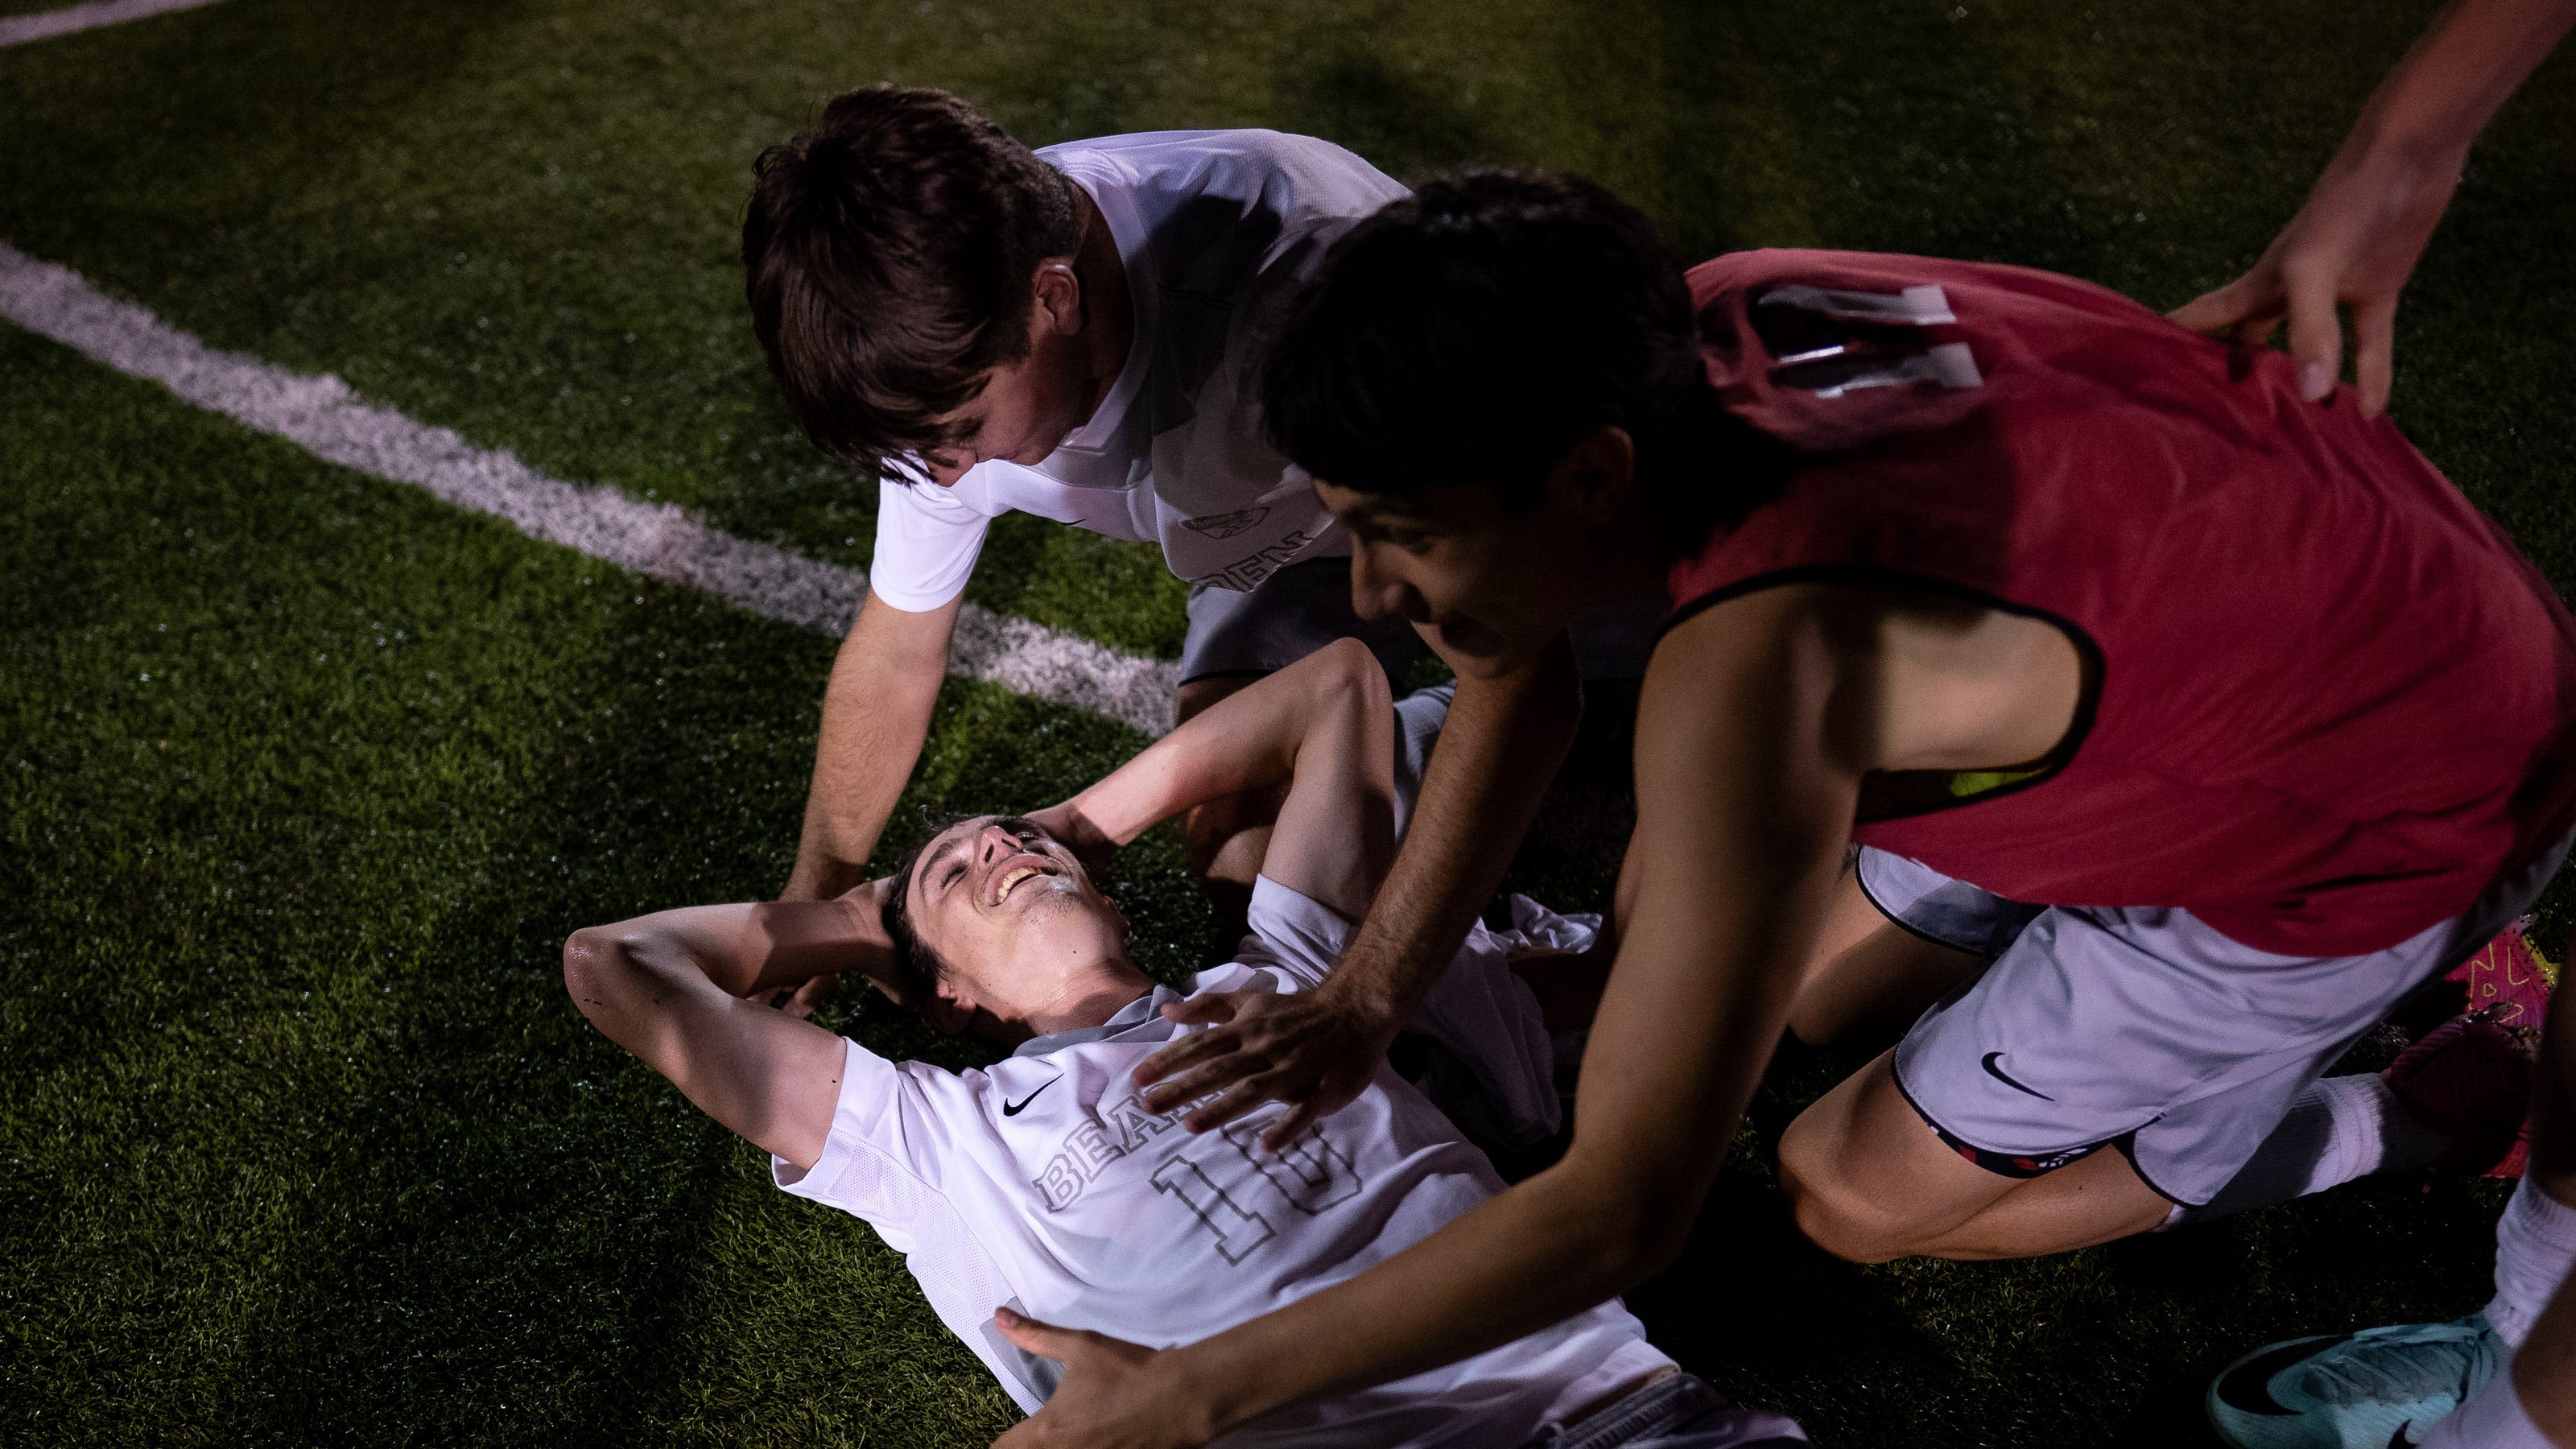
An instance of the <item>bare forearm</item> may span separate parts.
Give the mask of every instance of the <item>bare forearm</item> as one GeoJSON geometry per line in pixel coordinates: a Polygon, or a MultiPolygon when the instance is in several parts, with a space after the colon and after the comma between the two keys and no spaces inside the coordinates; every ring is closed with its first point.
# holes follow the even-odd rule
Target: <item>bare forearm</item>
{"type": "Polygon", "coordinates": [[[1562,638],[1521,671],[1498,679],[1462,678],[1427,771],[1404,842],[1349,950],[1324,990],[1397,1020],[1410,1016],[1436,981],[1504,875],[1572,741],[1580,718],[1580,686],[1570,646],[1562,638]]]}
{"type": "Polygon", "coordinates": [[[2576,22],[2576,0],[2459,0],[2441,13],[2373,96],[2347,144],[2347,153],[2387,147],[2436,155],[2463,155],[2495,112],[2576,22]]]}
{"type": "Polygon", "coordinates": [[[1183,1381],[1207,1386],[1218,1432],[1289,1402],[1344,1393],[1450,1363],[1511,1341],[1624,1292],[1659,1267],[1668,1253],[1635,1215],[1560,1164],[1473,1211],[1369,1272],[1218,1337],[1174,1351],[1172,1369],[1183,1381]]]}
{"type": "Polygon", "coordinates": [[[874,977],[891,975],[891,950],[876,889],[864,887],[829,901],[748,903],[680,908],[573,933],[565,950],[566,978],[581,1009],[621,1044],[633,1046],[620,1022],[649,1018],[684,994],[708,988],[738,998],[794,986],[815,976],[855,971],[874,977]]]}
{"type": "Polygon", "coordinates": [[[945,667],[948,642],[958,605],[917,615],[895,610],[871,596],[836,659],[825,697],[815,765],[796,863],[781,899],[816,900],[837,896],[865,882],[868,860],[921,752],[945,667]]]}
{"type": "Polygon", "coordinates": [[[1156,824],[1210,800],[1291,783],[1305,745],[1326,715],[1385,709],[1385,686],[1364,674],[1379,667],[1355,644],[1324,650],[1216,703],[1067,802],[1068,810],[1104,843],[1123,846],[1156,824]]]}
{"type": "Polygon", "coordinates": [[[1675,1255],[1714,1180],[1785,1020],[1792,977],[1758,964],[1787,955],[1814,912],[1794,906],[1758,926],[1712,913],[1676,932],[1670,919],[1645,923],[1643,949],[1679,958],[1660,994],[1631,991],[1605,999],[1578,1102],[1574,1148],[1564,1160],[1355,1279],[1179,1352],[1176,1382],[1209,1386],[1195,1402],[1209,1405],[1221,1429],[1296,1399],[1355,1390],[1448,1363],[1520,1337],[1635,1287],[1675,1255]],[[1707,939],[1742,939],[1745,952],[1711,960],[1707,939]]]}
{"type": "Polygon", "coordinates": [[[1123,847],[1152,827],[1209,800],[1283,784],[1293,772],[1297,742],[1303,732],[1305,710],[1257,709],[1264,701],[1257,688],[1233,695],[1204,711],[1068,801],[1067,806],[1102,843],[1123,847]]]}

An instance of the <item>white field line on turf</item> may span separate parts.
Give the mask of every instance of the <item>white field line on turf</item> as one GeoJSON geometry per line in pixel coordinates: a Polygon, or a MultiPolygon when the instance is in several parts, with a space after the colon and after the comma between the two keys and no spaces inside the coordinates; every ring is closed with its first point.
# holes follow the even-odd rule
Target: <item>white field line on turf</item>
{"type": "Polygon", "coordinates": [[[0,47],[22,44],[162,14],[217,3],[217,0],[100,0],[37,14],[0,19],[0,47]]]}
{"type": "MultiPolygon", "coordinates": [[[[338,377],[298,375],[245,356],[212,348],[134,305],[105,296],[68,268],[36,260],[0,242],[0,316],[130,375],[160,382],[184,400],[296,444],[323,459],[390,480],[418,485],[447,502],[500,518],[526,534],[634,572],[707,591],[761,616],[835,636],[845,632],[865,594],[864,573],[740,538],[696,521],[675,505],[644,503],[612,488],[566,482],[544,475],[505,451],[477,448],[457,434],[364,402],[338,377]]],[[[1176,667],[969,604],[960,612],[950,670],[1056,704],[1089,710],[1156,736],[1171,729],[1176,667]]]]}

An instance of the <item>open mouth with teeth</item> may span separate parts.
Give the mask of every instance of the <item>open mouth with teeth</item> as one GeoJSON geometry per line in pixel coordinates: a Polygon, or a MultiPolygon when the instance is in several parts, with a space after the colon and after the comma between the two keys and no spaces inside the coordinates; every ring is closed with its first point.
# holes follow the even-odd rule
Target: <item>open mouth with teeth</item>
{"type": "Polygon", "coordinates": [[[1003,903],[1017,886],[1030,879],[1053,875],[1054,871],[1052,867],[1032,857],[1022,857],[1019,863],[1012,865],[1000,875],[992,898],[995,905],[1003,903]]]}

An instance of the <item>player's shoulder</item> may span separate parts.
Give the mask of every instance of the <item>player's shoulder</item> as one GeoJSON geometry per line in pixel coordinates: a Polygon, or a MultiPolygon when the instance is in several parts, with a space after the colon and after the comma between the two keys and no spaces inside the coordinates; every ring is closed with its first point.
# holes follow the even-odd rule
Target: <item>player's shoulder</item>
{"type": "Polygon", "coordinates": [[[1038,154],[1061,171],[1093,186],[1117,186],[1144,192],[1211,193],[1247,198],[1289,191],[1300,209],[1362,215],[1405,193],[1405,188],[1357,154],[1323,138],[1262,128],[1137,132],[1073,141],[1041,149],[1038,154]]]}
{"type": "Polygon", "coordinates": [[[2111,289],[2076,277],[2014,264],[1901,253],[1809,248],[1753,248],[1716,255],[1690,268],[1686,276],[1695,303],[1704,310],[1722,298],[1741,296],[1746,303],[1829,315],[1847,321],[1893,326],[1964,325],[1966,320],[1955,299],[1961,294],[2020,297],[2035,303],[2123,317],[2154,313],[2111,289]]]}
{"type": "Polygon", "coordinates": [[[1264,874],[1257,878],[1247,916],[1247,932],[1236,950],[1236,960],[1201,974],[1196,986],[1199,991],[1258,989],[1266,981],[1271,988],[1290,992],[1312,988],[1327,976],[1348,946],[1355,924],[1335,910],[1264,874]],[[1227,984],[1217,983],[1222,973],[1227,984]]]}
{"type": "Polygon", "coordinates": [[[1827,458],[1870,446],[1872,468],[1884,469],[1894,452],[1938,453],[1966,445],[1944,429],[1980,413],[2026,458],[2055,458],[2069,428],[2098,441],[2106,428],[2172,413],[2175,397],[2209,408],[2227,375],[2224,347],[2179,328],[2131,299],[2081,279],[2019,266],[1900,254],[1763,248],[1715,257],[1690,270],[1689,281],[1711,384],[1738,418],[1808,454],[1827,458]]]}

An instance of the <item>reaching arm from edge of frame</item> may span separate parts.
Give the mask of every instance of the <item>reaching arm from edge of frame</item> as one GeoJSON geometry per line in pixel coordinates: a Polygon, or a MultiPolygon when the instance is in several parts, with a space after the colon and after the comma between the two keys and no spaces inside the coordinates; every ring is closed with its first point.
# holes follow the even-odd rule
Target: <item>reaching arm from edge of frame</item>
{"type": "Polygon", "coordinates": [[[2365,416],[2384,410],[2393,378],[2393,323],[2399,297],[2453,194],[2471,147],[2491,117],[2576,22],[2576,0],[2454,0],[2438,17],[2372,96],[2350,134],[2294,217],[2247,274],[2171,313],[2180,325],[2260,344],[2286,319],[2303,395],[2313,401],[2328,398],[2341,369],[2342,335],[2337,305],[2351,310],[2355,345],[2355,386],[2365,416]]]}

